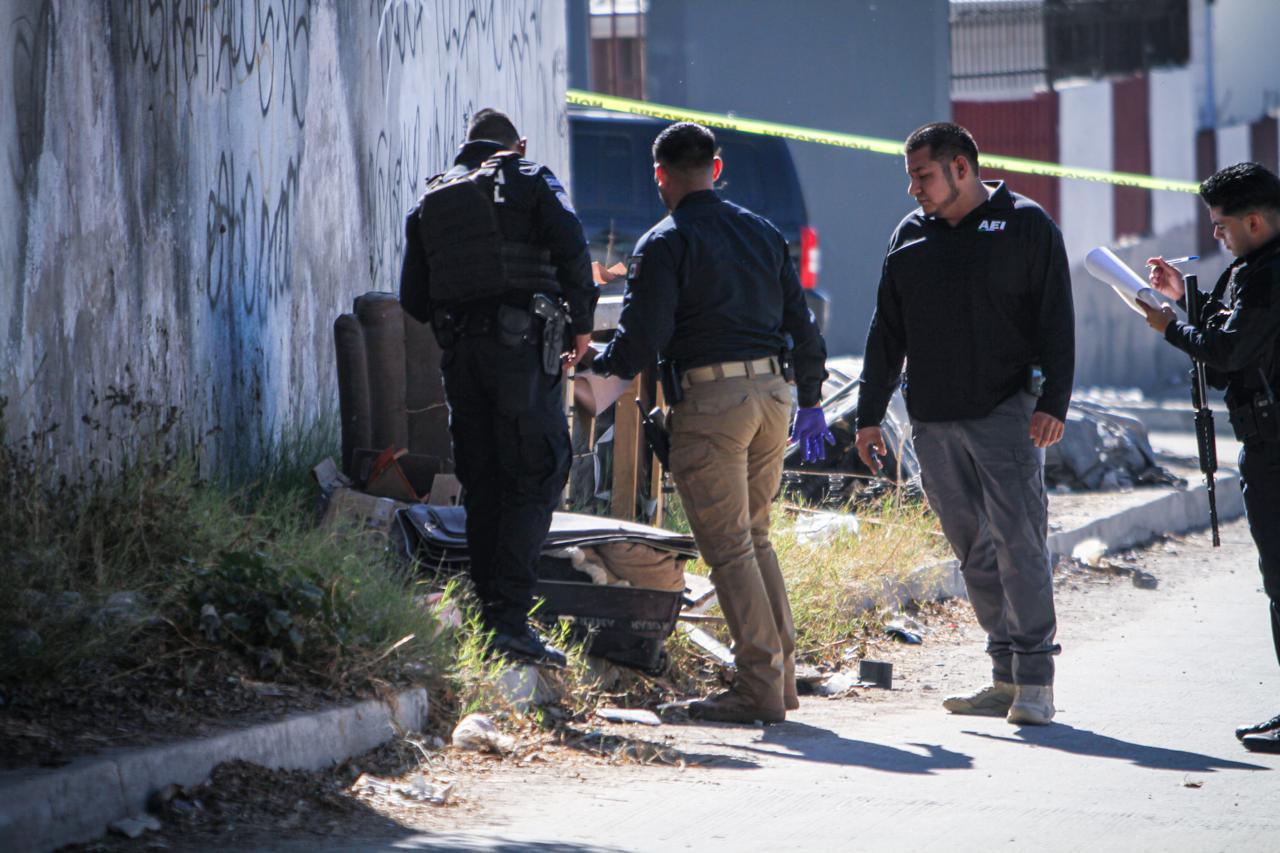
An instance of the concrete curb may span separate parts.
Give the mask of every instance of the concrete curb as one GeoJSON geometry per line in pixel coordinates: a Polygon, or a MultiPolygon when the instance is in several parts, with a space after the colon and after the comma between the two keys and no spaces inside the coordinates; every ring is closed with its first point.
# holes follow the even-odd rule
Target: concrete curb
{"type": "Polygon", "coordinates": [[[421,730],[428,716],[427,690],[420,688],[401,692],[392,701],[371,700],[347,707],[299,715],[209,737],[142,748],[114,750],[81,759],[61,768],[12,771],[0,774],[0,851],[43,851],[100,837],[114,821],[144,812],[150,795],[168,784],[191,785],[204,781],[217,764],[238,759],[275,769],[320,769],[380,746],[401,730],[421,730]]]}
{"type": "MultiPolygon", "coordinates": [[[[1095,519],[1071,530],[1051,532],[1048,537],[1049,550],[1056,555],[1069,555],[1077,545],[1089,539],[1099,539],[1109,551],[1119,550],[1148,542],[1163,534],[1179,534],[1208,528],[1207,488],[1202,483],[1194,487],[1164,494],[1148,502],[1095,519]]],[[[899,608],[910,600],[923,601],[957,598],[967,599],[967,591],[956,559],[919,567],[898,584],[887,582],[878,593],[865,596],[862,609],[870,609],[885,603],[899,608]]],[[[1233,471],[1220,471],[1216,480],[1216,496],[1220,524],[1243,516],[1244,508],[1239,475],[1233,471]]]]}
{"type": "MultiPolygon", "coordinates": [[[[1207,488],[1201,483],[1187,489],[1173,492],[1149,502],[1092,521],[1073,530],[1053,532],[1048,538],[1051,551],[1057,554],[1070,554],[1079,543],[1092,538],[1102,541],[1109,551],[1122,549],[1147,542],[1163,534],[1179,534],[1208,528],[1207,488]]],[[[1240,517],[1245,513],[1239,476],[1236,472],[1223,470],[1216,476],[1216,498],[1220,524],[1240,517]]]]}

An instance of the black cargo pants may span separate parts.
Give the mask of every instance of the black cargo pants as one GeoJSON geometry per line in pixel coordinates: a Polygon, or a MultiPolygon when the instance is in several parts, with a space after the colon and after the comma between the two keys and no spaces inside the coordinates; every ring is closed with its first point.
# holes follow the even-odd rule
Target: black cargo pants
{"type": "Polygon", "coordinates": [[[1251,442],[1243,445],[1239,455],[1239,468],[1242,480],[1244,502],[1250,530],[1259,554],[1259,566],[1262,576],[1264,589],[1269,599],[1273,640],[1278,660],[1280,660],[1280,442],[1251,442]]]}
{"type": "Polygon", "coordinates": [[[531,606],[538,559],[568,475],[571,458],[561,376],[550,377],[542,370],[538,348],[532,344],[504,345],[491,334],[459,337],[454,346],[443,351],[442,364],[456,472],[464,491],[472,579],[487,628],[514,634],[523,632],[531,606]]]}

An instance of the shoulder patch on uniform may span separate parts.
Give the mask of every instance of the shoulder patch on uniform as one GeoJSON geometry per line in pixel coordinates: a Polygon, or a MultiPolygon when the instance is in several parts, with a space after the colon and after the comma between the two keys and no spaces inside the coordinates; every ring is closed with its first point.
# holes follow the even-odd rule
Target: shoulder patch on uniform
{"type": "Polygon", "coordinates": [[[543,177],[545,182],[565,210],[572,214],[576,215],[576,211],[564,187],[556,177],[550,173],[546,173],[543,177]]]}
{"type": "Polygon", "coordinates": [[[627,273],[627,279],[630,281],[637,280],[640,275],[642,264],[642,254],[635,254],[628,260],[627,273]]]}

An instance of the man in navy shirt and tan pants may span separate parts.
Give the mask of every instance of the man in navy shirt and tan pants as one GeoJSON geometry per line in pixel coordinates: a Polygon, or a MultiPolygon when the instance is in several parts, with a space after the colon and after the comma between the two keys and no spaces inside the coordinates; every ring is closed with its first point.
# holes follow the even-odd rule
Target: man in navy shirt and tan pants
{"type": "Polygon", "coordinates": [[[654,141],[655,181],[670,213],[639,241],[629,263],[624,305],[617,334],[592,369],[631,378],[661,354],[678,398],[671,412],[670,469],[732,637],[737,674],[732,689],[690,705],[691,717],[728,722],[781,722],[798,704],[794,674],[795,634],[782,571],[769,538],[770,507],[779,487],[792,409],[792,392],[784,375],[783,354],[790,339],[799,407],[792,433],[808,458],[821,458],[824,442],[834,443],[818,404],[825,373],[825,345],[806,303],[785,239],[768,220],[718,197],[713,188],[722,168],[713,132],[694,123],[679,123],[666,128],[654,141]]]}
{"type": "Polygon", "coordinates": [[[987,634],[994,682],[969,695],[948,697],[943,704],[951,713],[1006,717],[1013,724],[1047,724],[1054,716],[1053,687],[1056,623],[1047,535],[1047,503],[1043,479],[1044,449],[1061,439],[1072,387],[1074,359],[1074,323],[1068,266],[1059,229],[1035,202],[1009,191],[1003,183],[986,184],[978,178],[978,149],[967,129],[940,122],[915,130],[904,145],[910,193],[920,205],[895,230],[885,259],[860,382],[856,445],[863,462],[874,469],[885,450],[880,425],[893,391],[902,383],[926,495],[959,561],[976,617],[987,634]]]}

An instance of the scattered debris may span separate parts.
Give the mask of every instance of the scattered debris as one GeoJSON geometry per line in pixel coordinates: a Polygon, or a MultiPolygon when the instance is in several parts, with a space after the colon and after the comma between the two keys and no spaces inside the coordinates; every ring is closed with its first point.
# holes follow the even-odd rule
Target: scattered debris
{"type": "Polygon", "coordinates": [[[403,505],[389,498],[372,496],[351,488],[339,487],[329,497],[321,523],[321,528],[342,532],[374,531],[388,536],[395,522],[396,512],[403,505]]]}
{"type": "Polygon", "coordinates": [[[159,831],[162,827],[161,822],[153,816],[145,814],[142,814],[119,820],[109,825],[111,831],[130,839],[138,838],[148,831],[159,831]]]}
{"type": "Polygon", "coordinates": [[[849,673],[837,672],[830,675],[824,680],[813,685],[813,693],[820,696],[835,697],[849,695],[858,685],[849,673]]]}
{"type": "Polygon", "coordinates": [[[109,596],[103,606],[94,615],[92,620],[95,626],[101,628],[109,626],[142,621],[147,615],[144,611],[144,600],[140,593],[132,591],[119,591],[109,596]]]}
{"type": "Polygon", "coordinates": [[[1107,551],[1107,547],[1100,539],[1090,538],[1081,542],[1074,547],[1071,555],[1072,559],[1094,568],[1098,567],[1107,551]]]}
{"type": "Polygon", "coordinates": [[[565,697],[563,683],[559,680],[546,676],[540,667],[528,664],[514,666],[502,672],[495,686],[517,710],[524,711],[535,706],[551,705],[562,701],[565,697]]]}
{"type": "Polygon", "coordinates": [[[859,665],[859,682],[861,686],[873,686],[888,689],[892,689],[892,680],[893,666],[891,662],[868,660],[862,660],[859,665]]]}
{"type": "Polygon", "coordinates": [[[1159,465],[1149,442],[1145,426],[1139,421],[1098,404],[1073,399],[1069,409],[1062,440],[1048,449],[1045,455],[1045,479],[1048,486],[1066,485],[1074,490],[1126,490],[1139,485],[1185,485],[1185,481],[1159,465]]]}
{"type": "Polygon", "coordinates": [[[828,543],[845,533],[850,533],[856,538],[860,532],[859,518],[847,513],[823,512],[807,512],[797,520],[794,528],[797,541],[802,544],[815,545],[828,543]]]}
{"type": "Polygon", "coordinates": [[[437,805],[449,804],[457,783],[449,779],[438,784],[429,781],[423,773],[415,773],[403,780],[389,779],[362,772],[350,788],[353,793],[377,796],[397,796],[409,800],[437,805]]]}
{"type": "Polygon", "coordinates": [[[515,739],[499,731],[493,721],[487,716],[480,714],[470,714],[462,719],[455,728],[452,735],[452,744],[457,748],[474,751],[486,751],[502,754],[513,752],[516,745],[515,739]]]}
{"type": "Polygon", "coordinates": [[[712,660],[727,669],[732,670],[736,668],[732,653],[728,647],[706,632],[686,622],[680,622],[677,627],[684,633],[691,642],[709,655],[712,660]]]}
{"type": "Polygon", "coordinates": [[[918,621],[903,614],[898,615],[884,622],[884,634],[896,640],[911,645],[918,645],[923,643],[923,627],[918,621]]]}
{"type": "Polygon", "coordinates": [[[1129,577],[1136,588],[1152,590],[1158,588],[1159,578],[1132,563],[1136,562],[1134,555],[1124,555],[1119,561],[1106,559],[1106,546],[1098,539],[1088,539],[1078,544],[1072,551],[1072,561],[1077,565],[1108,574],[1129,577]]]}
{"type": "Polygon", "coordinates": [[[201,608],[199,620],[199,631],[211,642],[216,642],[219,637],[221,626],[221,619],[213,603],[205,603],[201,608]]]}
{"type": "Polygon", "coordinates": [[[660,718],[653,712],[646,709],[628,709],[608,707],[596,708],[595,715],[606,721],[624,723],[634,723],[651,726],[658,726],[662,724],[660,718]]]}

